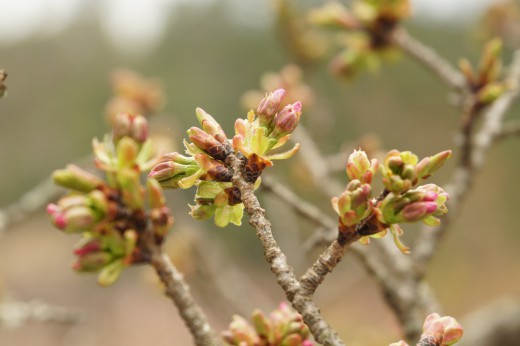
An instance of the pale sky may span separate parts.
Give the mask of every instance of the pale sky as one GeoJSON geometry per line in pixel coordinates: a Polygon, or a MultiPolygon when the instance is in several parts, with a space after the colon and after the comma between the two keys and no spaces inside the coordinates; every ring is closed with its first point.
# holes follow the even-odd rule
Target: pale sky
{"type": "MultiPolygon", "coordinates": [[[[107,35],[117,45],[124,49],[130,47],[142,46],[146,41],[151,46],[158,40],[166,24],[168,9],[182,3],[206,3],[218,0],[0,0],[0,44],[5,44],[26,38],[36,33],[40,35],[51,35],[67,27],[74,19],[84,4],[88,2],[96,4],[99,11],[102,25],[107,35]]],[[[422,17],[431,17],[437,20],[458,20],[479,14],[492,0],[412,0],[415,13],[422,17]]],[[[251,18],[260,21],[264,19],[255,6],[250,6],[253,2],[257,3],[269,0],[231,0],[230,12],[235,16],[230,15],[230,19],[248,21],[251,25],[251,18]]]]}

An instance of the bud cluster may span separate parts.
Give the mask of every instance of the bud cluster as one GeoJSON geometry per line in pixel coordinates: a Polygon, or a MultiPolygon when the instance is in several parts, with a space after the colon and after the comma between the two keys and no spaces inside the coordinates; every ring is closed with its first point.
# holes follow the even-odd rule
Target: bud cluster
{"type": "Polygon", "coordinates": [[[392,234],[395,242],[401,251],[407,253],[409,249],[399,241],[399,237],[402,233],[399,223],[421,221],[428,225],[437,225],[440,221],[437,217],[442,216],[448,212],[445,203],[448,199],[448,194],[441,188],[433,184],[419,185],[421,181],[429,177],[444,164],[451,155],[451,151],[444,151],[433,156],[418,160],[417,156],[410,152],[401,152],[394,150],[387,153],[384,162],[380,167],[376,159],[369,160],[365,152],[356,149],[349,157],[346,171],[350,180],[344,192],[339,196],[332,199],[333,208],[339,216],[339,228],[341,239],[358,239],[365,244],[369,242],[369,237],[378,238],[384,236],[389,229],[392,234]],[[378,198],[372,198],[372,183],[373,177],[379,166],[382,176],[382,182],[385,188],[378,198]]]}
{"type": "Polygon", "coordinates": [[[144,237],[152,235],[155,244],[161,245],[173,221],[168,209],[159,183],[153,179],[148,179],[145,187],[141,184],[140,173],[149,168],[152,157],[151,144],[147,137],[147,123],[143,117],[122,113],[115,120],[112,139],[107,137],[104,142],[94,141],[95,162],[97,167],[104,172],[107,178],[103,179],[71,164],[64,169],[55,171],[53,177],[55,183],[71,190],[69,194],[62,198],[55,204],[49,204],[47,210],[53,225],[67,233],[80,233],[82,238],[73,251],[77,258],[72,267],[79,272],[99,272],[98,281],[102,286],[108,286],[115,282],[124,268],[132,264],[148,261],[146,251],[142,246],[144,237]]]}
{"type": "Polygon", "coordinates": [[[287,152],[271,154],[271,151],[280,147],[287,142],[300,120],[302,107],[299,101],[279,109],[285,94],[285,89],[278,89],[261,100],[257,110],[258,116],[251,109],[246,119],[237,119],[235,125],[236,133],[232,140],[229,140],[219,123],[204,110],[197,108],[196,114],[201,127],[193,127],[188,130],[188,136],[191,142],[185,141],[186,156],[175,152],[164,154],[156,163],[148,176],[158,180],[163,188],[189,188],[197,185],[197,191],[195,199],[196,205],[191,207],[191,216],[196,219],[207,219],[213,217],[217,226],[224,227],[230,223],[240,225],[244,207],[241,201],[240,191],[232,185],[233,172],[227,161],[228,156],[233,153],[242,158],[244,162],[244,176],[247,182],[255,184],[255,188],[259,186],[261,173],[267,167],[272,166],[272,160],[290,158],[299,148],[298,144],[287,152]]]}
{"type": "Polygon", "coordinates": [[[307,327],[303,322],[302,317],[285,303],[283,301],[276,310],[275,310],[267,317],[259,310],[255,310],[252,315],[253,325],[249,324],[242,316],[235,315],[228,329],[222,333],[224,340],[228,345],[237,346],[251,345],[260,346],[312,346],[313,342],[309,338],[309,331],[307,327]]]}
{"type": "Polygon", "coordinates": [[[347,47],[336,56],[332,63],[332,69],[337,73],[348,77],[362,70],[373,70],[379,67],[381,58],[393,54],[394,46],[392,39],[392,35],[401,22],[410,16],[410,0],[356,0],[350,10],[338,1],[330,2],[310,13],[311,20],[318,25],[341,30],[346,33],[345,42],[347,47]]]}
{"type": "MultiPolygon", "coordinates": [[[[461,338],[463,334],[463,328],[453,317],[447,316],[441,316],[435,312],[426,317],[423,327],[423,331],[418,345],[425,345],[448,346],[456,344],[461,338]]],[[[409,346],[406,342],[401,340],[399,342],[390,344],[389,346],[409,346]]]]}
{"type": "Polygon", "coordinates": [[[159,83],[155,80],[145,78],[133,71],[124,69],[114,71],[109,81],[114,95],[106,106],[106,115],[112,124],[117,116],[120,112],[126,112],[134,114],[141,114],[148,116],[157,113],[162,107],[165,101],[163,91],[159,83]]]}
{"type": "Polygon", "coordinates": [[[502,62],[500,57],[502,49],[502,42],[499,38],[494,38],[487,43],[484,48],[479,65],[477,70],[474,69],[468,59],[462,58],[459,62],[459,66],[465,77],[468,88],[475,97],[476,107],[486,106],[494,101],[504,93],[508,88],[506,83],[500,79],[500,75],[502,68],[502,62]]]}

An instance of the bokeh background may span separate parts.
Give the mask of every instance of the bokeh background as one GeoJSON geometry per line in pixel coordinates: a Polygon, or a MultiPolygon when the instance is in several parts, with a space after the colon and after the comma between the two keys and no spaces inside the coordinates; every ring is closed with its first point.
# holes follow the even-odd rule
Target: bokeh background
{"type": "MultiPolygon", "coordinates": [[[[274,1],[260,0],[103,0],[35,0],[11,1],[0,1],[0,67],[8,70],[8,95],[0,101],[1,207],[6,208],[19,199],[21,195],[49,177],[53,170],[89,155],[92,137],[101,137],[108,127],[105,117],[106,104],[112,96],[108,78],[115,68],[128,68],[161,81],[167,101],[164,108],[152,121],[153,130],[171,139],[174,147],[180,148],[185,129],[196,124],[194,110],[198,105],[216,117],[230,134],[235,117],[246,115],[240,98],[248,90],[260,89],[261,75],[298,61],[277,27],[274,1]]],[[[0,325],[0,345],[191,345],[191,338],[170,301],[163,296],[151,268],[128,269],[116,285],[108,289],[97,286],[93,275],[76,275],[69,269],[75,236],[66,236],[52,228],[42,208],[11,226],[0,237],[0,300],[41,301],[82,311],[86,318],[78,325],[32,322],[0,325]]],[[[313,89],[314,103],[304,109],[303,121],[325,155],[332,155],[370,133],[377,137],[381,148],[411,150],[423,157],[454,146],[458,123],[458,111],[449,104],[447,87],[406,56],[385,64],[378,74],[362,74],[350,82],[331,74],[328,65],[333,49],[319,62],[303,66],[303,81],[313,89]]],[[[514,137],[495,146],[450,231],[439,249],[428,277],[447,313],[461,319],[479,308],[505,296],[520,298],[519,159],[520,142],[514,137]]],[[[257,307],[270,312],[284,297],[263,260],[262,249],[249,225],[219,229],[210,222],[194,222],[187,214],[193,191],[168,192],[176,222],[167,247],[217,329],[224,329],[234,313],[243,314],[257,307]]],[[[400,328],[372,280],[348,254],[317,292],[317,301],[325,317],[350,345],[385,345],[400,338],[400,328]]],[[[481,16],[492,1],[413,0],[415,16],[405,24],[411,33],[444,54],[453,63],[464,55],[477,62],[485,37],[481,16]]],[[[300,246],[314,228],[273,197],[262,193],[261,198],[273,222],[275,235],[299,274],[311,263],[317,253],[305,253],[300,246]]],[[[332,216],[327,196],[309,179],[300,153],[291,162],[278,164],[269,172],[332,216]]],[[[454,166],[454,161],[433,178],[440,186],[447,181],[454,166]]],[[[311,0],[297,2],[300,12],[323,3],[311,0]]],[[[413,226],[405,225],[405,242],[413,243],[413,226]]],[[[518,118],[518,105],[509,111],[507,119],[518,118]]],[[[510,61],[511,47],[505,48],[504,61],[510,61]]],[[[346,161],[347,155],[338,157],[340,167],[346,161]]],[[[346,183],[346,177],[339,172],[340,183],[346,183]]]]}

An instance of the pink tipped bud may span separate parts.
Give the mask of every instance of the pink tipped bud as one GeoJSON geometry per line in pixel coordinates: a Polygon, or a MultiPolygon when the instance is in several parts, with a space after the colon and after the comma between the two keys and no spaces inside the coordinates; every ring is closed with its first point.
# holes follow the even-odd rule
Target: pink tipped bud
{"type": "Polygon", "coordinates": [[[216,147],[222,144],[212,136],[204,131],[196,127],[191,127],[187,132],[190,140],[200,149],[208,152],[211,148],[216,147]]]}
{"type": "Polygon", "coordinates": [[[302,105],[299,101],[295,103],[285,106],[275,117],[273,121],[274,123],[274,129],[272,135],[273,137],[278,138],[282,137],[293,132],[296,128],[299,123],[302,112],[302,105]]]}
{"type": "Polygon", "coordinates": [[[428,215],[434,213],[437,209],[437,204],[434,202],[415,202],[417,203],[412,203],[408,205],[402,210],[402,214],[404,221],[409,222],[413,222],[418,221],[422,219],[428,215]]]}
{"type": "Polygon", "coordinates": [[[276,114],[285,95],[286,91],[283,89],[279,89],[271,93],[270,93],[260,101],[257,110],[258,116],[262,125],[269,125],[276,114]]]}
{"type": "Polygon", "coordinates": [[[148,125],[146,119],[140,115],[136,115],[128,113],[119,113],[115,119],[113,131],[113,138],[115,142],[117,142],[124,137],[129,137],[140,143],[144,143],[148,137],[148,125]]]}
{"type": "Polygon", "coordinates": [[[222,128],[218,122],[210,115],[201,108],[196,108],[196,115],[198,120],[202,127],[203,131],[212,136],[220,142],[223,143],[227,138],[222,128]]]}
{"type": "Polygon", "coordinates": [[[446,346],[452,345],[458,342],[461,338],[463,334],[463,328],[453,317],[447,316],[441,317],[441,321],[444,327],[443,340],[443,345],[448,345],[446,346]]]}
{"type": "Polygon", "coordinates": [[[101,250],[101,243],[100,239],[96,238],[92,238],[85,241],[80,242],[74,249],[73,252],[76,256],[81,257],[83,257],[90,253],[95,252],[101,250]]]}
{"type": "Polygon", "coordinates": [[[131,137],[140,143],[144,143],[148,138],[148,125],[147,121],[144,117],[139,115],[135,117],[132,126],[133,124],[130,134],[131,137]]]}
{"type": "Polygon", "coordinates": [[[436,171],[443,166],[446,161],[450,158],[452,154],[452,150],[447,150],[437,154],[433,156],[422,159],[416,166],[417,177],[421,179],[425,179],[429,177],[436,171]]]}

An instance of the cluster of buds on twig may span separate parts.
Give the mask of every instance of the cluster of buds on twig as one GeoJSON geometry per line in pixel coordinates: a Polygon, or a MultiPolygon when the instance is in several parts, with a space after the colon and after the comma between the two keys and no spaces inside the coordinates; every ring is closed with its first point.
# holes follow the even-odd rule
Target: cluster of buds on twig
{"type": "Polygon", "coordinates": [[[502,41],[496,38],[489,41],[485,46],[479,64],[478,69],[474,69],[471,64],[466,58],[462,58],[459,62],[459,66],[465,77],[468,88],[474,96],[474,107],[478,109],[490,104],[503,94],[507,89],[507,85],[500,77],[502,67],[502,63],[500,55],[502,50],[502,41]]]}
{"type": "MultiPolygon", "coordinates": [[[[276,14],[276,25],[279,36],[282,41],[283,46],[291,55],[299,65],[310,65],[318,61],[326,52],[328,45],[326,38],[316,27],[310,24],[302,14],[298,4],[291,0],[276,0],[272,2],[274,6],[276,14]]],[[[273,90],[276,88],[266,88],[266,90],[273,90]]]]}
{"type": "Polygon", "coordinates": [[[421,221],[428,225],[436,225],[441,221],[437,218],[447,213],[447,208],[445,204],[449,195],[441,188],[433,184],[419,185],[423,180],[428,178],[443,165],[451,155],[451,151],[444,151],[419,161],[417,156],[408,151],[402,152],[395,150],[388,152],[383,163],[380,168],[384,190],[377,199],[372,197],[372,179],[380,164],[376,159],[369,160],[364,151],[356,150],[349,157],[346,170],[350,181],[341,196],[332,198],[332,204],[334,209],[339,216],[339,239],[346,242],[358,240],[365,244],[369,242],[370,237],[377,238],[384,236],[388,229],[392,233],[395,243],[402,252],[406,253],[410,250],[400,242],[399,237],[402,233],[399,223],[421,221]]]}
{"type": "Polygon", "coordinates": [[[121,112],[125,112],[133,114],[141,114],[145,116],[149,116],[158,112],[163,106],[165,102],[163,91],[158,81],[151,79],[146,79],[133,71],[124,69],[113,71],[110,81],[111,88],[114,94],[108,103],[106,109],[106,114],[110,123],[113,123],[117,115],[121,112]]]}
{"type": "Polygon", "coordinates": [[[335,57],[332,63],[333,72],[349,77],[362,70],[375,70],[379,67],[381,58],[396,53],[392,38],[394,32],[402,21],[410,16],[410,0],[356,0],[350,10],[338,1],[329,2],[319,9],[315,10],[310,13],[311,20],[318,25],[341,30],[345,35],[346,48],[335,57]]]}
{"type": "Polygon", "coordinates": [[[72,191],[55,204],[48,205],[47,210],[54,225],[65,232],[82,234],[82,238],[73,251],[77,258],[72,267],[79,272],[99,272],[98,281],[102,286],[108,286],[115,282],[124,268],[132,264],[147,262],[149,254],[144,245],[148,236],[157,245],[161,245],[173,221],[168,209],[159,183],[153,179],[148,179],[145,188],[141,182],[141,173],[150,169],[153,162],[151,143],[147,136],[147,122],[143,117],[122,113],[116,117],[112,136],[106,136],[102,143],[95,139],[93,143],[96,167],[105,173],[105,180],[74,165],[69,165],[64,169],[55,171],[53,178],[55,183],[72,191]]]}
{"type": "Polygon", "coordinates": [[[505,0],[491,3],[486,11],[482,20],[482,25],[479,25],[479,30],[486,38],[498,36],[504,41],[505,45],[511,48],[519,48],[520,28],[520,3],[515,0],[505,0]]]}
{"type": "MultiPolygon", "coordinates": [[[[448,346],[456,344],[461,338],[463,334],[463,328],[453,317],[447,316],[441,316],[435,312],[426,317],[423,327],[423,332],[417,345],[424,346],[448,346]]],[[[401,340],[399,342],[390,344],[389,346],[409,346],[406,342],[401,340]]]]}
{"type": "Polygon", "coordinates": [[[289,158],[300,148],[297,143],[291,150],[281,153],[272,153],[272,151],[279,148],[287,142],[300,120],[302,109],[301,102],[296,102],[281,108],[281,104],[286,90],[278,89],[261,100],[256,113],[250,110],[246,119],[237,119],[235,125],[235,136],[229,140],[219,123],[210,115],[200,108],[195,111],[201,127],[193,127],[188,130],[188,135],[191,142],[184,141],[187,157],[176,152],[164,154],[154,166],[149,176],[158,180],[164,188],[181,188],[186,189],[196,185],[195,206],[191,206],[191,216],[196,219],[207,219],[213,217],[217,226],[224,227],[231,223],[240,225],[243,213],[240,191],[232,185],[233,171],[227,159],[230,154],[235,154],[243,160],[245,181],[259,186],[261,172],[267,167],[272,166],[272,160],[289,158]]]}
{"type": "Polygon", "coordinates": [[[309,338],[309,331],[307,327],[303,322],[302,317],[285,303],[283,301],[276,310],[275,310],[267,317],[259,310],[255,310],[252,315],[253,325],[249,324],[242,316],[235,315],[228,329],[222,333],[225,342],[230,345],[235,346],[312,346],[313,342],[309,338]]]}

